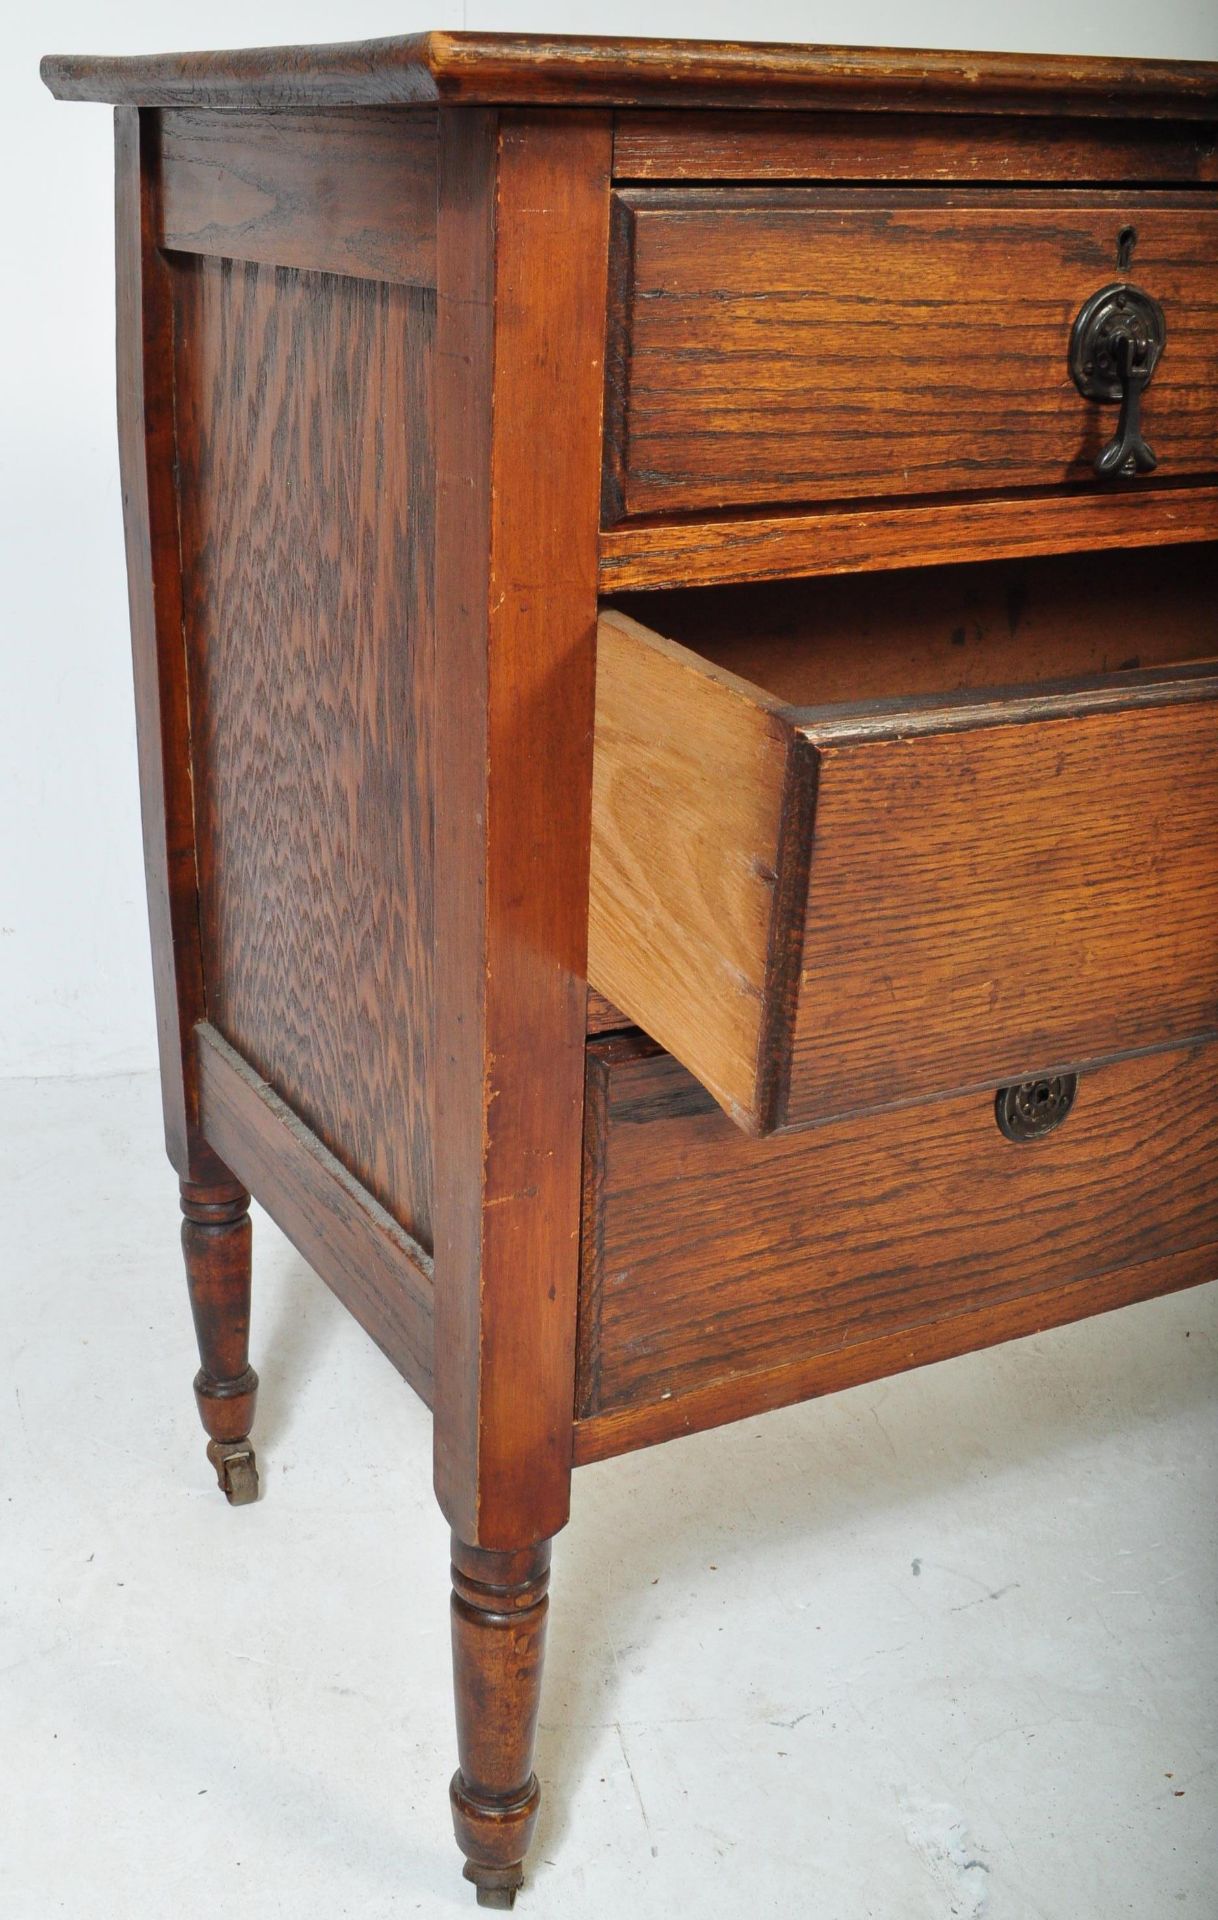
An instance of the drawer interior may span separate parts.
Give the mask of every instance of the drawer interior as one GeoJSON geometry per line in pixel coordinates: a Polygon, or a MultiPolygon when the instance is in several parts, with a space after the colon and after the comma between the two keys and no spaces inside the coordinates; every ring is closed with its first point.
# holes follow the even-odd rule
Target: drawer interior
{"type": "Polygon", "coordinates": [[[788,581],[621,595],[611,604],[786,703],[801,707],[1030,684],[1208,658],[1218,652],[1218,545],[1202,543],[1171,549],[1089,553],[788,581]]]}
{"type": "Polygon", "coordinates": [[[1218,666],[1212,606],[1213,547],[945,568],[904,575],[632,596],[602,616],[598,679],[589,954],[589,983],[693,1072],[744,1131],[761,1134],[904,1106],[1199,1039],[1218,1030],[1218,666]]]}

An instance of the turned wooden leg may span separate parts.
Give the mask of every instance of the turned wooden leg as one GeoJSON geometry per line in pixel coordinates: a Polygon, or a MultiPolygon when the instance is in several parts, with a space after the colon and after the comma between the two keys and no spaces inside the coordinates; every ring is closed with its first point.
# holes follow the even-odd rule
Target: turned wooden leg
{"type": "Polygon", "coordinates": [[[453,1536],[452,1623],[459,1766],[449,1789],[457,1841],[466,1858],[465,1877],[475,1883],[479,1905],[510,1909],[523,1879],[523,1862],[536,1820],[541,1793],[531,1765],[541,1688],[550,1556],[550,1541],[509,1553],[469,1547],[453,1536]]]}
{"type": "Polygon", "coordinates": [[[250,1440],[258,1382],[248,1358],[251,1287],[251,1229],[248,1193],[235,1183],[207,1186],[181,1181],[182,1242],[191,1305],[201,1364],[193,1385],[202,1423],[209,1437],[207,1453],[230,1504],[247,1504],[257,1499],[258,1485],[256,1458],[250,1440]]]}

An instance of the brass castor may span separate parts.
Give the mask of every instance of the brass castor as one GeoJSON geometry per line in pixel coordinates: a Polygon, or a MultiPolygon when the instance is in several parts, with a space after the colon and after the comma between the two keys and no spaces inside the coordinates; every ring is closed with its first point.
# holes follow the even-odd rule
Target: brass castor
{"type": "Polygon", "coordinates": [[[467,1863],[464,1876],[471,1880],[476,1888],[477,1903],[480,1907],[499,1910],[510,1910],[514,1907],[517,1893],[523,1882],[523,1862],[505,1868],[497,1869],[467,1863]]]}
{"type": "Polygon", "coordinates": [[[259,1486],[256,1455],[248,1439],[236,1442],[211,1440],[207,1447],[207,1455],[216,1472],[218,1483],[231,1506],[237,1506],[254,1503],[258,1496],[259,1486]]]}

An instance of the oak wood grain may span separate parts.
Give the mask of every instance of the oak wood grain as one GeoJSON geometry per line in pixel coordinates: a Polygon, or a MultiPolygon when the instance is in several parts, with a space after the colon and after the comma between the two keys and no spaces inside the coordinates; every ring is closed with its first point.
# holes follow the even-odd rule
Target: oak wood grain
{"type": "Polygon", "coordinates": [[[816,759],[785,720],[776,700],[611,611],[599,620],[590,889],[588,970],[591,983],[690,1066],[739,1124],[753,1131],[771,1124],[778,1093],[773,1074],[783,1065],[770,1032],[775,1019],[784,1022],[796,988],[799,947],[791,941],[792,923],[802,916],[816,759]]]}
{"type": "Polygon", "coordinates": [[[623,379],[610,388],[607,417],[612,493],[606,518],[698,509],[1094,483],[1093,462],[1114,431],[1115,408],[1082,399],[1068,374],[1066,359],[1072,318],[1096,287],[1125,276],[1150,290],[1165,310],[1169,344],[1146,395],[1144,421],[1164,478],[1213,474],[1218,452],[1218,207],[1213,198],[1142,192],[1020,192],[722,187],[624,190],[616,201],[630,230],[614,243],[629,254],[624,306],[615,317],[623,379]],[[1118,273],[1118,235],[1132,225],[1138,240],[1127,272],[1118,273]]]}
{"type": "Polygon", "coordinates": [[[1218,487],[1185,483],[1100,493],[981,495],[962,500],[730,514],[621,525],[601,533],[599,576],[602,593],[875,571],[969,561],[1196,542],[1218,538],[1218,487]]]}
{"type": "Polygon", "coordinates": [[[170,249],[426,287],[435,285],[436,121],[434,110],[296,111],[229,113],[193,108],[160,114],[161,242],[170,249]]]}
{"type": "Polygon", "coordinates": [[[980,1350],[1218,1279],[1218,1242],[1209,1246],[1159,1258],[979,1311],[963,1311],[948,1319],[823,1355],[794,1360],[720,1380],[664,1400],[592,1415],[575,1422],[573,1453],[578,1467],[892,1375],[980,1350]]]}
{"type": "Polygon", "coordinates": [[[793,113],[759,116],[755,112],[717,113],[626,109],[615,117],[614,174],[619,181],[817,180],[1019,182],[1202,184],[1218,179],[1218,131],[1213,126],[1034,117],[917,114],[793,113]]]}
{"type": "Polygon", "coordinates": [[[901,714],[881,735],[867,718],[853,739],[814,722],[806,732],[818,742],[818,792],[785,1125],[793,1126],[969,1086],[987,1086],[1218,1031],[1218,672],[1198,666],[1195,704],[1169,704],[1173,682],[1165,678],[1146,705],[1093,710],[1074,694],[1047,703],[999,701],[977,713],[901,714]]]}
{"type": "Polygon", "coordinates": [[[997,1345],[1218,1279],[1217,1244],[1159,1258],[980,1311],[958,1313],[951,1318],[826,1355],[790,1361],[718,1381],[668,1399],[577,1419],[572,1454],[578,1467],[807,1400],[997,1345]]]}
{"type": "Polygon", "coordinates": [[[678,1064],[640,1036],[590,1043],[580,1361],[578,1454],[585,1459],[987,1343],[1218,1274],[1218,1196],[1212,1178],[1212,1109],[1218,1086],[1218,1050],[1204,1046],[1107,1066],[1081,1078],[1075,1106],[1054,1133],[1020,1145],[999,1133],[991,1094],[969,1094],[932,1109],[859,1118],[808,1135],[753,1142],[740,1133],[678,1064]],[[598,1439],[595,1416],[621,1416],[598,1439]]]}
{"type": "Polygon", "coordinates": [[[56,97],[150,106],[205,105],[246,108],[393,104],[432,100],[478,104],[627,105],[636,103],[789,107],[833,105],[878,110],[976,111],[1213,119],[1218,105],[1218,66],[1208,63],[713,41],[433,32],[382,40],[129,57],[48,55],[42,62],[42,79],[56,97]]]}
{"type": "Polygon", "coordinates": [[[214,1027],[202,1022],[196,1029],[203,1121],[209,1140],[241,1170],[239,1176],[295,1246],[429,1406],[433,1396],[433,1271],[430,1256],[353,1176],[247,1061],[243,1060],[214,1027]]]}
{"type": "Polygon", "coordinates": [[[432,440],[430,378],[434,300],[427,292],[357,279],[175,256],[181,526],[208,1017],[346,1167],[423,1246],[431,1245],[432,878],[432,440]]]}
{"type": "Polygon", "coordinates": [[[1218,773],[1218,667],[1205,660],[1018,688],[896,695],[797,709],[615,612],[600,623],[589,962],[590,981],[687,1066],[743,1129],[763,1133],[1092,1063],[1106,1056],[1168,1045],[1218,1030],[1218,773]]]}

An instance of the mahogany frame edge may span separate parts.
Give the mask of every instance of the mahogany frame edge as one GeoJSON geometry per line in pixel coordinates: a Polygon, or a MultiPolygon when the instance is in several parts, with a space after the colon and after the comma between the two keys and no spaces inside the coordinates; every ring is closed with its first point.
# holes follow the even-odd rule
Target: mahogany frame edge
{"type": "Polygon", "coordinates": [[[434,1466],[436,1496],[456,1535],[469,1546],[514,1551],[557,1533],[569,1517],[583,1120],[597,549],[611,133],[609,113],[442,110],[440,118],[440,204],[436,352],[437,535],[436,574],[437,686],[435,839],[437,980],[434,1114],[437,1385],[434,1466]],[[531,485],[508,484],[529,461],[531,485]]]}
{"type": "Polygon", "coordinates": [[[431,1257],[356,1179],[214,1026],[203,1020],[194,1027],[203,1136],[430,1408],[433,1383],[433,1274],[431,1257]]]}
{"type": "Polygon", "coordinates": [[[205,987],[198,905],[198,878],[178,508],[173,298],[168,269],[156,243],[161,221],[158,145],[153,117],[121,105],[114,113],[115,173],[117,422],[135,705],[140,801],[165,1142],[169,1160],[180,1178],[202,1185],[230,1182],[231,1176],[201,1136],[193,1025],[205,1012],[205,987]]]}
{"type": "Polygon", "coordinates": [[[574,1464],[584,1465],[973,1352],[1218,1279],[1218,1243],[1211,1244],[1096,1275],[1009,1302],[1000,1308],[988,1307],[787,1364],[721,1379],[661,1402],[583,1414],[575,1419],[574,1464]]]}

